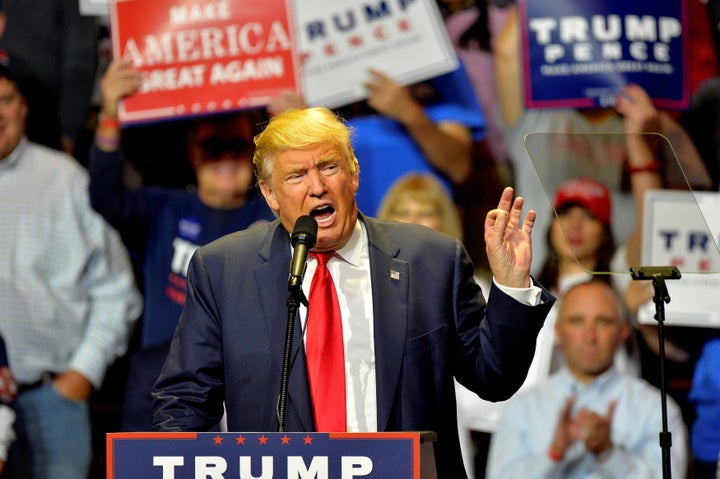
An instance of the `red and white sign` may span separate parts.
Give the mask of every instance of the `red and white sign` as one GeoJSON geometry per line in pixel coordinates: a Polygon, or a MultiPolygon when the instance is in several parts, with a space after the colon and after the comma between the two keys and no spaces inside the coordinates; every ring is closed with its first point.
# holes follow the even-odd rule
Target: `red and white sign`
{"type": "MultiPolygon", "coordinates": [[[[643,223],[643,235],[642,264],[649,266],[677,266],[683,276],[666,284],[671,301],[665,307],[667,325],[676,326],[720,327],[720,296],[717,291],[720,286],[720,249],[717,242],[720,237],[720,193],[667,190],[647,191],[645,199],[645,215],[643,223]]],[[[638,310],[638,322],[646,324],[656,324],[654,303],[649,302],[638,310]]]]}
{"type": "Polygon", "coordinates": [[[120,110],[120,118],[123,123],[146,122],[164,118],[199,115],[218,112],[245,109],[267,104],[268,100],[284,90],[301,90],[297,61],[294,49],[295,41],[290,0],[152,0],[114,0],[110,3],[113,50],[114,58],[131,61],[144,75],[144,82],[139,92],[124,100],[120,110]]]}
{"type": "Polygon", "coordinates": [[[370,67],[383,71],[401,84],[406,85],[424,80],[455,70],[459,63],[449,38],[435,0],[397,0],[375,1],[340,0],[302,0],[298,5],[296,16],[300,56],[302,62],[305,100],[309,104],[333,108],[368,98],[364,84],[369,78],[367,71],[370,67]]]}

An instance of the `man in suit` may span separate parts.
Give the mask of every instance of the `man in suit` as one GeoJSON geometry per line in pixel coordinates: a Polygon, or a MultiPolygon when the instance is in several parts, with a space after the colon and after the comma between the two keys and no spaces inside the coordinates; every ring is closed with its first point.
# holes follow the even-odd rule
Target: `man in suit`
{"type": "MultiPolygon", "coordinates": [[[[221,418],[225,401],[229,431],[273,431],[278,429],[277,409],[285,333],[288,272],[292,251],[290,234],[299,216],[310,215],[319,223],[314,253],[334,252],[327,265],[336,289],[341,314],[346,398],[342,431],[434,430],[437,434],[435,447],[438,478],[466,478],[459,449],[453,377],[486,399],[507,400],[522,384],[534,352],[535,338],[554,299],[530,278],[531,248],[530,235],[536,214],[531,210],[521,223],[523,198],[513,199],[513,188],[506,188],[496,209],[487,214],[485,225],[487,252],[494,279],[487,305],[473,277],[473,266],[460,241],[418,225],[380,221],[360,214],[354,198],[359,184],[359,167],[350,142],[350,130],[324,107],[287,111],[274,117],[256,140],[255,165],[262,193],[279,220],[222,238],[196,251],[189,268],[187,301],[164,368],[155,386],[154,427],[163,431],[204,431],[214,426],[221,418]]],[[[315,431],[326,410],[314,410],[306,355],[298,354],[289,378],[286,431],[315,431]]],[[[318,264],[316,258],[308,258],[302,289],[308,291],[318,264]]],[[[309,309],[300,306],[296,330],[303,332],[309,309]]],[[[302,350],[310,338],[296,333],[294,351],[302,350]]]]}

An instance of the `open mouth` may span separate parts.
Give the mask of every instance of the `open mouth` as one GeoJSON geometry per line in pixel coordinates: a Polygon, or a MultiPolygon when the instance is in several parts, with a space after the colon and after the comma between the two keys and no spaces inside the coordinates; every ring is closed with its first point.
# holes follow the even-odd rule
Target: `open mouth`
{"type": "Polygon", "coordinates": [[[311,216],[318,222],[318,226],[322,227],[322,226],[326,225],[331,222],[333,218],[335,213],[335,209],[328,205],[324,205],[314,209],[310,212],[310,216],[311,216]]]}

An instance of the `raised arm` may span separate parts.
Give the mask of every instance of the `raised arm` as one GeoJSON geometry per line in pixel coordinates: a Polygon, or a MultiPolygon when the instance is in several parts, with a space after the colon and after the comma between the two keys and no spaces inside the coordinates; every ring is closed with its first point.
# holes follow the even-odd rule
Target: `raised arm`
{"type": "Polygon", "coordinates": [[[144,226],[146,222],[144,200],[139,192],[129,190],[123,182],[123,161],[120,150],[120,126],[118,122],[118,104],[122,98],[133,93],[139,87],[141,79],[138,71],[134,69],[126,62],[112,62],[102,80],[102,106],[94,141],[89,156],[90,198],[93,208],[118,230],[126,244],[133,248],[138,248],[145,242],[146,231],[144,226]]]}
{"type": "Polygon", "coordinates": [[[523,90],[519,38],[517,7],[511,4],[509,13],[505,23],[499,32],[493,44],[495,72],[495,77],[499,98],[499,102],[503,124],[508,127],[513,125],[518,121],[524,110],[523,99],[523,90]]]}
{"type": "Polygon", "coordinates": [[[364,84],[369,92],[368,104],[378,112],[394,119],[405,127],[407,131],[432,166],[443,173],[455,184],[461,183],[469,176],[472,166],[472,134],[469,128],[456,121],[441,121],[436,123],[426,115],[421,105],[411,95],[407,88],[400,85],[383,72],[375,69],[369,69],[370,79],[364,84]]]}
{"type": "Polygon", "coordinates": [[[626,261],[629,266],[638,266],[640,261],[642,233],[642,220],[644,212],[644,198],[647,191],[653,189],[658,189],[662,187],[662,181],[660,169],[661,165],[657,157],[657,153],[649,142],[654,136],[646,134],[656,132],[659,126],[658,119],[658,113],[646,91],[637,85],[631,84],[623,87],[623,94],[618,96],[616,109],[624,118],[624,131],[627,136],[626,140],[627,150],[627,168],[629,173],[631,188],[637,212],[637,220],[627,244],[626,261]]]}
{"type": "Polygon", "coordinates": [[[118,120],[118,109],[119,103],[123,98],[132,94],[141,86],[141,75],[129,62],[121,61],[114,61],[109,66],[101,82],[101,88],[102,98],[100,116],[96,133],[96,146],[100,149],[107,152],[118,150],[119,144],[120,130],[118,120]]]}

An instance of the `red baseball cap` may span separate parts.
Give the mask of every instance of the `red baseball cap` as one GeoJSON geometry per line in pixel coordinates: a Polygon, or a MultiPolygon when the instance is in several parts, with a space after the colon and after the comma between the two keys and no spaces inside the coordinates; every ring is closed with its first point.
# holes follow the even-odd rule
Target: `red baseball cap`
{"type": "Polygon", "coordinates": [[[556,211],[568,204],[576,204],[586,209],[598,220],[607,225],[611,224],[611,195],[604,183],[598,181],[588,177],[579,177],[564,181],[558,188],[555,196],[554,207],[556,211]]]}

